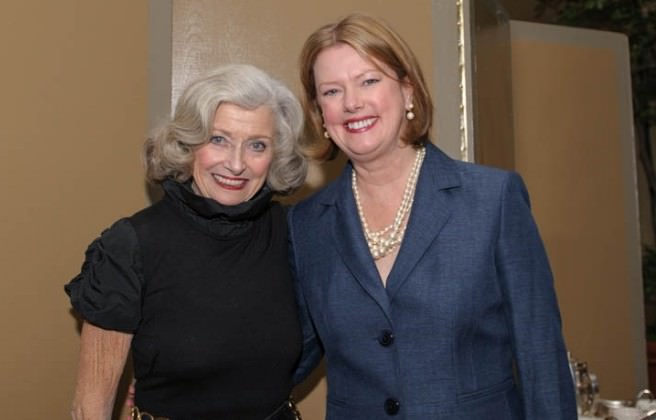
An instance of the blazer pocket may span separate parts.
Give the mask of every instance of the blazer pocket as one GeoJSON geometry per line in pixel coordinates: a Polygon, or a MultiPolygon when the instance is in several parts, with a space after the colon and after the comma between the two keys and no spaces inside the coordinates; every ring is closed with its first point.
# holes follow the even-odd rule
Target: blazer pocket
{"type": "Polygon", "coordinates": [[[504,394],[515,387],[514,379],[511,377],[499,383],[467,393],[463,393],[458,395],[457,399],[460,404],[473,402],[491,398],[500,398],[502,394],[504,394]]]}

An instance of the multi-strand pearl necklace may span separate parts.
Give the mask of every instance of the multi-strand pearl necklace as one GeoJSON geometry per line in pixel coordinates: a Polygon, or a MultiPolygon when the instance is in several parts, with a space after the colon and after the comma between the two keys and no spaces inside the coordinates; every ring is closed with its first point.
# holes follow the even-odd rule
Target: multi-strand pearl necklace
{"type": "Polygon", "coordinates": [[[357,177],[355,169],[352,172],[352,187],[358,212],[364,231],[366,240],[371,253],[375,260],[379,259],[387,255],[393,250],[400,245],[404,235],[407,224],[404,222],[409,213],[413,203],[419,172],[426,152],[423,146],[418,151],[406,185],[404,191],[401,203],[394,219],[393,223],[381,230],[374,232],[370,231],[361,205],[359,193],[357,185],[357,177]]]}

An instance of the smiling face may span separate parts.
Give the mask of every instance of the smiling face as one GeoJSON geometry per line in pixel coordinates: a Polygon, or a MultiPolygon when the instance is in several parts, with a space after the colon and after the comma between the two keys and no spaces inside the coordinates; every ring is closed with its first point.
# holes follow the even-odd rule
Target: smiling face
{"type": "Polygon", "coordinates": [[[250,110],[228,103],[222,103],[216,111],[210,141],[194,151],[193,180],[200,195],[213,199],[223,205],[236,205],[252,198],[264,184],[273,158],[274,126],[274,119],[271,109],[263,106],[250,110]]]}
{"type": "Polygon", "coordinates": [[[377,66],[371,61],[365,59],[348,44],[336,44],[321,51],[316,58],[313,69],[318,104],[321,110],[325,127],[336,145],[351,159],[368,159],[393,150],[402,142],[400,137],[406,125],[405,112],[412,100],[412,88],[388,76],[394,73],[381,63],[377,66]]]}

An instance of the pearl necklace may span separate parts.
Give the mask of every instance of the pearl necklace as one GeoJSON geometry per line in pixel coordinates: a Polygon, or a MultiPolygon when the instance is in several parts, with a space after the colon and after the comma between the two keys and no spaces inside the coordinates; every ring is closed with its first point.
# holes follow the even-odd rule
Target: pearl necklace
{"type": "Polygon", "coordinates": [[[357,209],[364,231],[366,240],[370,251],[374,259],[377,260],[387,255],[393,250],[400,245],[404,235],[407,224],[404,222],[409,213],[413,203],[420,168],[426,152],[423,146],[417,152],[413,166],[403,193],[403,197],[392,224],[379,231],[374,232],[370,231],[361,205],[359,192],[357,185],[357,177],[355,169],[352,172],[352,187],[357,209]]]}

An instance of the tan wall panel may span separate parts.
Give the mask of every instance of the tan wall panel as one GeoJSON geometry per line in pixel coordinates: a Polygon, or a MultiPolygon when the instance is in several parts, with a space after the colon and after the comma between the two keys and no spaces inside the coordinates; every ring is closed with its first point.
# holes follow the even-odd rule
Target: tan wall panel
{"type": "Polygon", "coordinates": [[[298,92],[300,88],[297,62],[301,47],[309,33],[321,25],[334,21],[350,12],[358,11],[370,13],[386,20],[403,35],[418,56],[427,79],[431,82],[431,0],[414,1],[411,8],[401,3],[379,0],[337,0],[329,2],[313,2],[294,0],[284,0],[268,3],[257,0],[174,0],[173,5],[173,98],[176,99],[180,91],[188,82],[206,69],[222,63],[243,62],[257,65],[279,77],[298,92]]]}
{"type": "Polygon", "coordinates": [[[512,64],[516,169],[523,175],[531,193],[533,209],[550,257],[561,307],[567,343],[574,356],[589,363],[589,368],[599,376],[602,393],[606,398],[631,398],[646,385],[646,366],[636,198],[635,163],[631,130],[631,105],[628,84],[628,54],[626,38],[617,34],[518,22],[512,22],[512,64]]]}
{"type": "Polygon", "coordinates": [[[474,29],[472,34],[474,70],[472,74],[474,110],[473,111],[475,147],[475,162],[509,170],[514,169],[514,143],[512,115],[512,95],[510,31],[509,20],[495,4],[486,0],[474,0],[474,23],[470,26],[474,29]]]}
{"type": "Polygon", "coordinates": [[[5,2],[0,13],[0,49],[3,63],[0,72],[0,188],[4,195],[0,209],[0,309],[0,329],[5,337],[0,354],[0,405],[3,419],[68,419],[77,362],[78,336],[76,321],[70,313],[63,286],[79,270],[86,246],[100,231],[120,215],[127,215],[146,204],[139,154],[146,129],[147,3],[122,0],[107,2],[63,0],[56,2],[5,2]]]}

